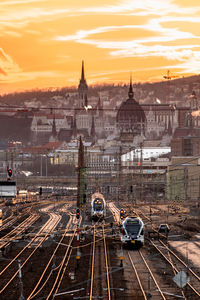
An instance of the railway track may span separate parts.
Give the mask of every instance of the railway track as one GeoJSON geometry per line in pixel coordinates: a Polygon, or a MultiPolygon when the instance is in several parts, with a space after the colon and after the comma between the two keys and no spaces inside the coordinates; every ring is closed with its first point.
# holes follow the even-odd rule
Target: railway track
{"type": "Polygon", "coordinates": [[[4,248],[9,245],[12,240],[16,239],[24,232],[34,223],[38,220],[40,216],[37,214],[32,214],[15,228],[1,238],[0,239],[0,249],[4,248]]]}
{"type": "Polygon", "coordinates": [[[76,231],[75,227],[74,226],[74,231],[72,235],[70,237],[68,243],[66,247],[66,250],[61,261],[58,263],[58,267],[54,267],[52,271],[52,262],[56,260],[56,256],[58,255],[59,250],[62,245],[63,241],[66,236],[68,231],[70,228],[73,218],[73,216],[70,216],[70,219],[63,234],[57,243],[57,245],[54,250],[53,253],[49,259],[38,280],[31,292],[27,298],[27,300],[34,299],[32,298],[38,297],[43,294],[45,288],[45,290],[47,295],[46,295],[45,299],[54,299],[56,296],[60,287],[70,259],[71,258],[72,250],[72,243],[74,239],[76,231]],[[46,286],[52,275],[55,277],[54,282],[52,286],[50,287],[48,293],[46,286]]]}
{"type": "MultiPolygon", "coordinates": [[[[134,251],[127,251],[127,254],[137,279],[138,285],[137,297],[140,297],[147,300],[151,297],[153,297],[153,299],[161,299],[166,300],[166,298],[161,289],[160,284],[158,279],[156,279],[156,276],[152,270],[148,261],[145,257],[141,250],[134,251]],[[151,291],[150,288],[150,281],[151,283],[151,291]]],[[[136,290],[135,283],[134,281],[134,283],[134,294],[136,290]]]]}
{"type": "Polygon", "coordinates": [[[150,241],[151,245],[156,249],[170,266],[173,271],[175,276],[179,271],[180,271],[184,270],[188,275],[191,281],[186,284],[189,287],[190,291],[190,293],[187,289],[187,293],[189,293],[193,300],[194,299],[199,299],[200,297],[200,276],[196,273],[194,272],[192,268],[189,268],[187,264],[173,251],[163,242],[163,241],[159,240],[156,242],[150,241]]]}
{"type": "MultiPolygon", "coordinates": [[[[158,259],[158,254],[153,254],[152,257],[146,254],[147,260],[144,254],[147,249],[143,249],[139,251],[124,251],[125,265],[125,273],[129,272],[128,268],[126,271],[127,266],[131,264],[132,267],[136,276],[132,287],[129,287],[129,292],[134,285],[134,297],[136,292],[135,279],[137,279],[138,285],[137,284],[138,294],[136,295],[137,299],[150,299],[153,295],[153,299],[168,299],[179,297],[185,299],[186,297],[184,291],[179,288],[172,279],[184,266],[185,270],[188,266],[174,253],[160,240],[156,242],[161,244],[162,252],[159,246],[156,247],[155,243],[151,239],[150,242],[155,249],[162,255],[161,259],[158,259]],[[173,263],[171,256],[175,257],[181,265],[178,270],[176,261],[173,263]],[[168,266],[166,270],[166,262],[171,265],[173,272],[170,273],[168,266]],[[159,265],[160,267],[155,268],[155,265],[159,265]],[[170,254],[170,259],[166,256],[170,254]],[[143,276],[146,271],[146,277],[143,276]]],[[[199,299],[200,295],[199,290],[196,288],[199,287],[199,277],[191,268],[186,271],[193,274],[194,279],[191,278],[191,283],[186,284],[190,287],[191,291],[189,295],[194,297],[190,299],[199,299]]],[[[134,214],[138,215],[152,224],[152,219],[139,210],[133,209],[134,214]]],[[[111,211],[116,213],[117,209],[113,203],[110,207],[111,211]]],[[[157,233],[159,232],[152,225],[152,230],[157,233]]],[[[130,293],[123,295],[128,299],[130,293]]],[[[160,234],[160,237],[167,238],[164,234],[160,234]]]]}
{"type": "Polygon", "coordinates": [[[108,207],[112,213],[113,215],[113,217],[116,223],[119,223],[120,221],[120,211],[115,205],[113,202],[109,202],[111,203],[108,203],[108,207]]]}
{"type": "MultiPolygon", "coordinates": [[[[189,294],[189,297],[193,299],[199,299],[200,297],[200,276],[196,273],[190,268],[188,266],[180,257],[180,254],[177,254],[168,247],[170,246],[166,244],[161,240],[159,239],[155,241],[152,241],[152,239],[149,239],[150,243],[161,255],[167,263],[171,266],[172,272],[172,276],[175,276],[178,272],[183,270],[188,274],[190,282],[187,283],[188,289],[186,288],[181,290],[182,297],[185,298],[185,293],[189,294]]],[[[143,216],[146,220],[151,221],[151,220],[152,219],[145,215],[142,211],[138,210],[136,211],[143,216]]],[[[158,237],[163,237],[166,241],[168,237],[160,233],[159,234],[158,237]]],[[[158,233],[158,232],[152,223],[152,230],[156,233],[158,233]]],[[[199,243],[195,242],[193,243],[198,247],[199,247],[199,243]]]]}
{"type": "Polygon", "coordinates": [[[19,220],[24,217],[28,214],[30,213],[30,208],[31,207],[27,208],[22,212],[24,213],[20,213],[16,216],[13,215],[15,214],[10,215],[8,218],[4,219],[3,218],[3,223],[1,227],[0,228],[0,232],[7,229],[12,226],[19,220]]]}
{"type": "Polygon", "coordinates": [[[91,266],[90,286],[89,293],[89,299],[92,300],[94,297],[111,300],[110,274],[109,276],[108,254],[108,250],[107,249],[106,240],[104,226],[104,220],[101,225],[102,229],[101,236],[97,238],[97,227],[98,226],[94,225],[93,232],[93,243],[92,247],[91,266]]]}
{"type": "Polygon", "coordinates": [[[11,284],[18,275],[19,271],[17,262],[20,260],[22,261],[21,268],[22,270],[26,264],[30,261],[33,255],[42,245],[49,237],[51,233],[55,228],[59,222],[61,218],[62,217],[55,215],[57,214],[50,213],[50,217],[43,228],[42,228],[36,233],[34,238],[13,258],[12,258],[8,264],[4,265],[3,269],[0,272],[1,283],[0,288],[0,297],[4,297],[3,293],[11,284]],[[32,247],[32,245],[36,239],[40,240],[35,247],[32,247]],[[54,217],[56,217],[57,222],[53,222],[54,217]],[[54,224],[51,227],[50,224],[54,224]]]}

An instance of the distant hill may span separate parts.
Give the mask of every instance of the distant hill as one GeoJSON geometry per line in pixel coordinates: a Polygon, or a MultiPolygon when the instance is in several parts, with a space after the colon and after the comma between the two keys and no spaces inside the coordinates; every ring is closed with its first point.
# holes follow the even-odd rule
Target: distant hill
{"type": "MultiPolygon", "coordinates": [[[[169,98],[172,101],[181,101],[185,98],[189,96],[194,89],[198,98],[200,95],[200,75],[194,75],[196,76],[184,77],[168,81],[163,79],[164,80],[160,82],[150,83],[140,83],[134,84],[134,91],[136,100],[142,100],[145,104],[157,98],[162,100],[162,102],[166,102],[169,98]]],[[[65,87],[60,89],[56,89],[34,90],[23,92],[8,94],[0,96],[0,105],[4,106],[17,106],[22,107],[27,106],[27,103],[31,103],[33,104],[39,101],[41,105],[45,106],[49,106],[51,102],[54,106],[57,98],[61,97],[61,99],[67,99],[69,94],[77,92],[77,87],[65,87]],[[53,101],[51,101],[53,97],[53,101]]],[[[89,86],[89,97],[94,96],[98,96],[99,91],[109,91],[109,97],[115,97],[115,95],[121,96],[123,101],[127,98],[128,85],[111,85],[104,83],[106,84],[89,86]]]]}

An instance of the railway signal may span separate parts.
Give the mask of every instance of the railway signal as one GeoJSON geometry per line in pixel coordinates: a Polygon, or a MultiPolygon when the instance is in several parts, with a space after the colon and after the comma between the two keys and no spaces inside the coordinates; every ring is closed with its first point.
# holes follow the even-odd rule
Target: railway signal
{"type": "Polygon", "coordinates": [[[85,192],[83,195],[83,202],[85,205],[86,202],[87,196],[85,192]]]}
{"type": "Polygon", "coordinates": [[[10,179],[12,176],[12,169],[11,168],[7,168],[8,178],[10,179]]]}
{"type": "Polygon", "coordinates": [[[122,208],[120,211],[120,219],[123,219],[124,217],[124,210],[122,208]]]}
{"type": "Polygon", "coordinates": [[[80,217],[80,209],[78,207],[76,210],[76,218],[79,219],[80,217]]]}
{"type": "Polygon", "coordinates": [[[39,195],[42,195],[42,187],[40,187],[39,191],[39,195]]]}

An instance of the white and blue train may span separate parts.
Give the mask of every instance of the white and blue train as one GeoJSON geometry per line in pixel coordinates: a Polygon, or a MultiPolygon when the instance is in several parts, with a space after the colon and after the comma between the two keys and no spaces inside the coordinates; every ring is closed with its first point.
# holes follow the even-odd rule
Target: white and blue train
{"type": "Polygon", "coordinates": [[[131,217],[127,217],[122,223],[122,232],[121,237],[122,245],[125,246],[142,247],[144,244],[144,224],[142,220],[138,217],[135,216],[131,217]]]}
{"type": "Polygon", "coordinates": [[[101,193],[97,192],[96,191],[93,195],[92,193],[91,202],[91,218],[94,220],[101,220],[105,218],[106,214],[106,202],[103,195],[101,193]]]}

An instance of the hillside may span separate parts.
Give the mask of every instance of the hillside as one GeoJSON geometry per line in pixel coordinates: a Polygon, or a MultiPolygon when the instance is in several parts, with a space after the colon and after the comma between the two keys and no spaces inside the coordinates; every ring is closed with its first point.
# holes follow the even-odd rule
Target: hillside
{"type": "MultiPolygon", "coordinates": [[[[135,99],[140,101],[144,103],[148,103],[155,102],[156,98],[160,99],[162,103],[168,102],[168,100],[180,103],[189,97],[193,90],[196,92],[197,97],[200,96],[200,74],[195,76],[185,77],[172,80],[168,81],[164,81],[153,83],[140,83],[134,84],[135,99]]],[[[3,106],[19,106],[23,107],[29,106],[38,107],[43,106],[54,107],[57,101],[61,107],[65,105],[69,101],[64,102],[71,97],[76,97],[77,87],[65,87],[61,89],[56,89],[34,90],[17,93],[9,94],[4,95],[0,96],[0,104],[3,106]]],[[[105,91],[109,91],[109,98],[115,98],[115,96],[120,96],[123,100],[127,98],[128,85],[113,85],[105,84],[103,85],[89,86],[89,97],[98,97],[100,92],[105,91]]]]}

